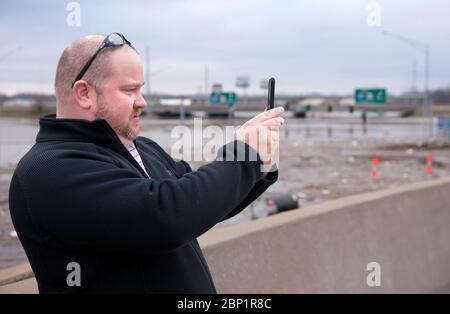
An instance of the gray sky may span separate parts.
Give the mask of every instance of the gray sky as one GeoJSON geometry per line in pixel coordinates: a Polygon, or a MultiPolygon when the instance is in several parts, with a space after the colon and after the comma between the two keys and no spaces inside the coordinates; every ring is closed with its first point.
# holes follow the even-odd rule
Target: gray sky
{"type": "Polygon", "coordinates": [[[0,32],[2,36],[0,47],[0,92],[9,93],[25,91],[53,93],[53,80],[57,61],[64,47],[80,36],[96,33],[122,32],[136,46],[145,62],[145,46],[151,47],[151,66],[154,73],[151,78],[152,92],[193,93],[203,90],[205,65],[209,67],[209,83],[223,83],[225,90],[235,90],[235,80],[237,75],[248,75],[251,79],[250,93],[264,93],[259,87],[260,80],[272,76],[277,78],[277,92],[298,93],[318,91],[328,93],[352,93],[355,87],[387,87],[390,92],[398,93],[410,89],[412,84],[413,60],[417,61],[417,86],[423,87],[424,54],[393,38],[381,35],[382,28],[431,45],[431,88],[450,86],[450,0],[381,0],[377,1],[355,0],[280,0],[276,1],[254,0],[104,1],[77,1],[81,8],[81,27],[67,26],[67,1],[41,1],[1,0],[0,5],[0,32]],[[381,9],[381,27],[372,27],[367,24],[367,16],[372,13],[366,6],[371,2],[377,2],[381,9]]]}

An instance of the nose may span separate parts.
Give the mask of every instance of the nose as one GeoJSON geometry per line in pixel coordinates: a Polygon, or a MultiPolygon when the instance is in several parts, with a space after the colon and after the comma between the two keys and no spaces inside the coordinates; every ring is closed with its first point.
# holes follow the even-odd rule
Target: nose
{"type": "Polygon", "coordinates": [[[135,102],[135,106],[139,108],[143,108],[147,106],[147,103],[145,99],[141,93],[139,93],[139,97],[137,98],[135,102]]]}

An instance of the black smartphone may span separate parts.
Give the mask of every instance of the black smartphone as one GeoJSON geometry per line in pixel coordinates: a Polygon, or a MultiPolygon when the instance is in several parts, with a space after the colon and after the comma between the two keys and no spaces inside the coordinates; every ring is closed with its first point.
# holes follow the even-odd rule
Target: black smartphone
{"type": "Polygon", "coordinates": [[[267,110],[272,109],[274,108],[274,104],[275,88],[275,80],[273,77],[269,79],[268,84],[268,97],[267,110]]]}

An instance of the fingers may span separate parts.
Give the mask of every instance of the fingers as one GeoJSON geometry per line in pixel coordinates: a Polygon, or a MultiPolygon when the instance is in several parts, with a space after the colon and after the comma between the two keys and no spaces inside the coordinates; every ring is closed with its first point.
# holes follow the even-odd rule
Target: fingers
{"type": "Polygon", "coordinates": [[[264,121],[264,122],[261,123],[262,126],[282,126],[280,125],[284,124],[284,118],[280,117],[275,117],[277,118],[272,118],[264,121]]]}
{"type": "Polygon", "coordinates": [[[277,107],[263,112],[259,114],[251,120],[254,120],[255,123],[260,123],[273,118],[280,116],[284,112],[284,108],[282,107],[277,107]]]}
{"type": "Polygon", "coordinates": [[[280,128],[284,123],[284,118],[280,117],[284,110],[282,107],[278,107],[259,114],[252,119],[248,121],[238,129],[236,138],[242,140],[256,150],[259,154],[264,165],[271,165],[278,162],[278,153],[280,141],[280,128]]]}
{"type": "Polygon", "coordinates": [[[246,125],[260,123],[261,123],[267,120],[278,117],[284,112],[284,108],[282,107],[277,107],[272,109],[264,111],[253,118],[249,120],[244,124],[246,125]]]}

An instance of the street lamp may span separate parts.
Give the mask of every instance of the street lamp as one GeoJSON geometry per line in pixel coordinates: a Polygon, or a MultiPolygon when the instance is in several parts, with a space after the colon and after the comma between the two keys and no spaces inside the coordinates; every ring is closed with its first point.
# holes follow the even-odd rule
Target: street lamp
{"type": "Polygon", "coordinates": [[[146,69],[145,73],[146,77],[146,93],[148,98],[151,104],[151,81],[150,83],[151,78],[160,73],[172,68],[171,64],[155,71],[151,71],[150,47],[146,45],[146,69]]]}
{"type": "Polygon", "coordinates": [[[418,50],[423,53],[424,53],[425,57],[425,65],[424,86],[423,109],[423,114],[425,118],[426,112],[428,112],[427,116],[429,120],[429,137],[433,136],[432,135],[432,104],[429,100],[429,88],[430,58],[430,45],[426,43],[419,42],[411,39],[392,32],[384,31],[381,33],[386,36],[390,36],[397,39],[402,42],[418,50]]]}
{"type": "Polygon", "coordinates": [[[0,62],[1,62],[17,51],[18,51],[22,50],[22,46],[19,46],[15,48],[0,56],[0,62]]]}

